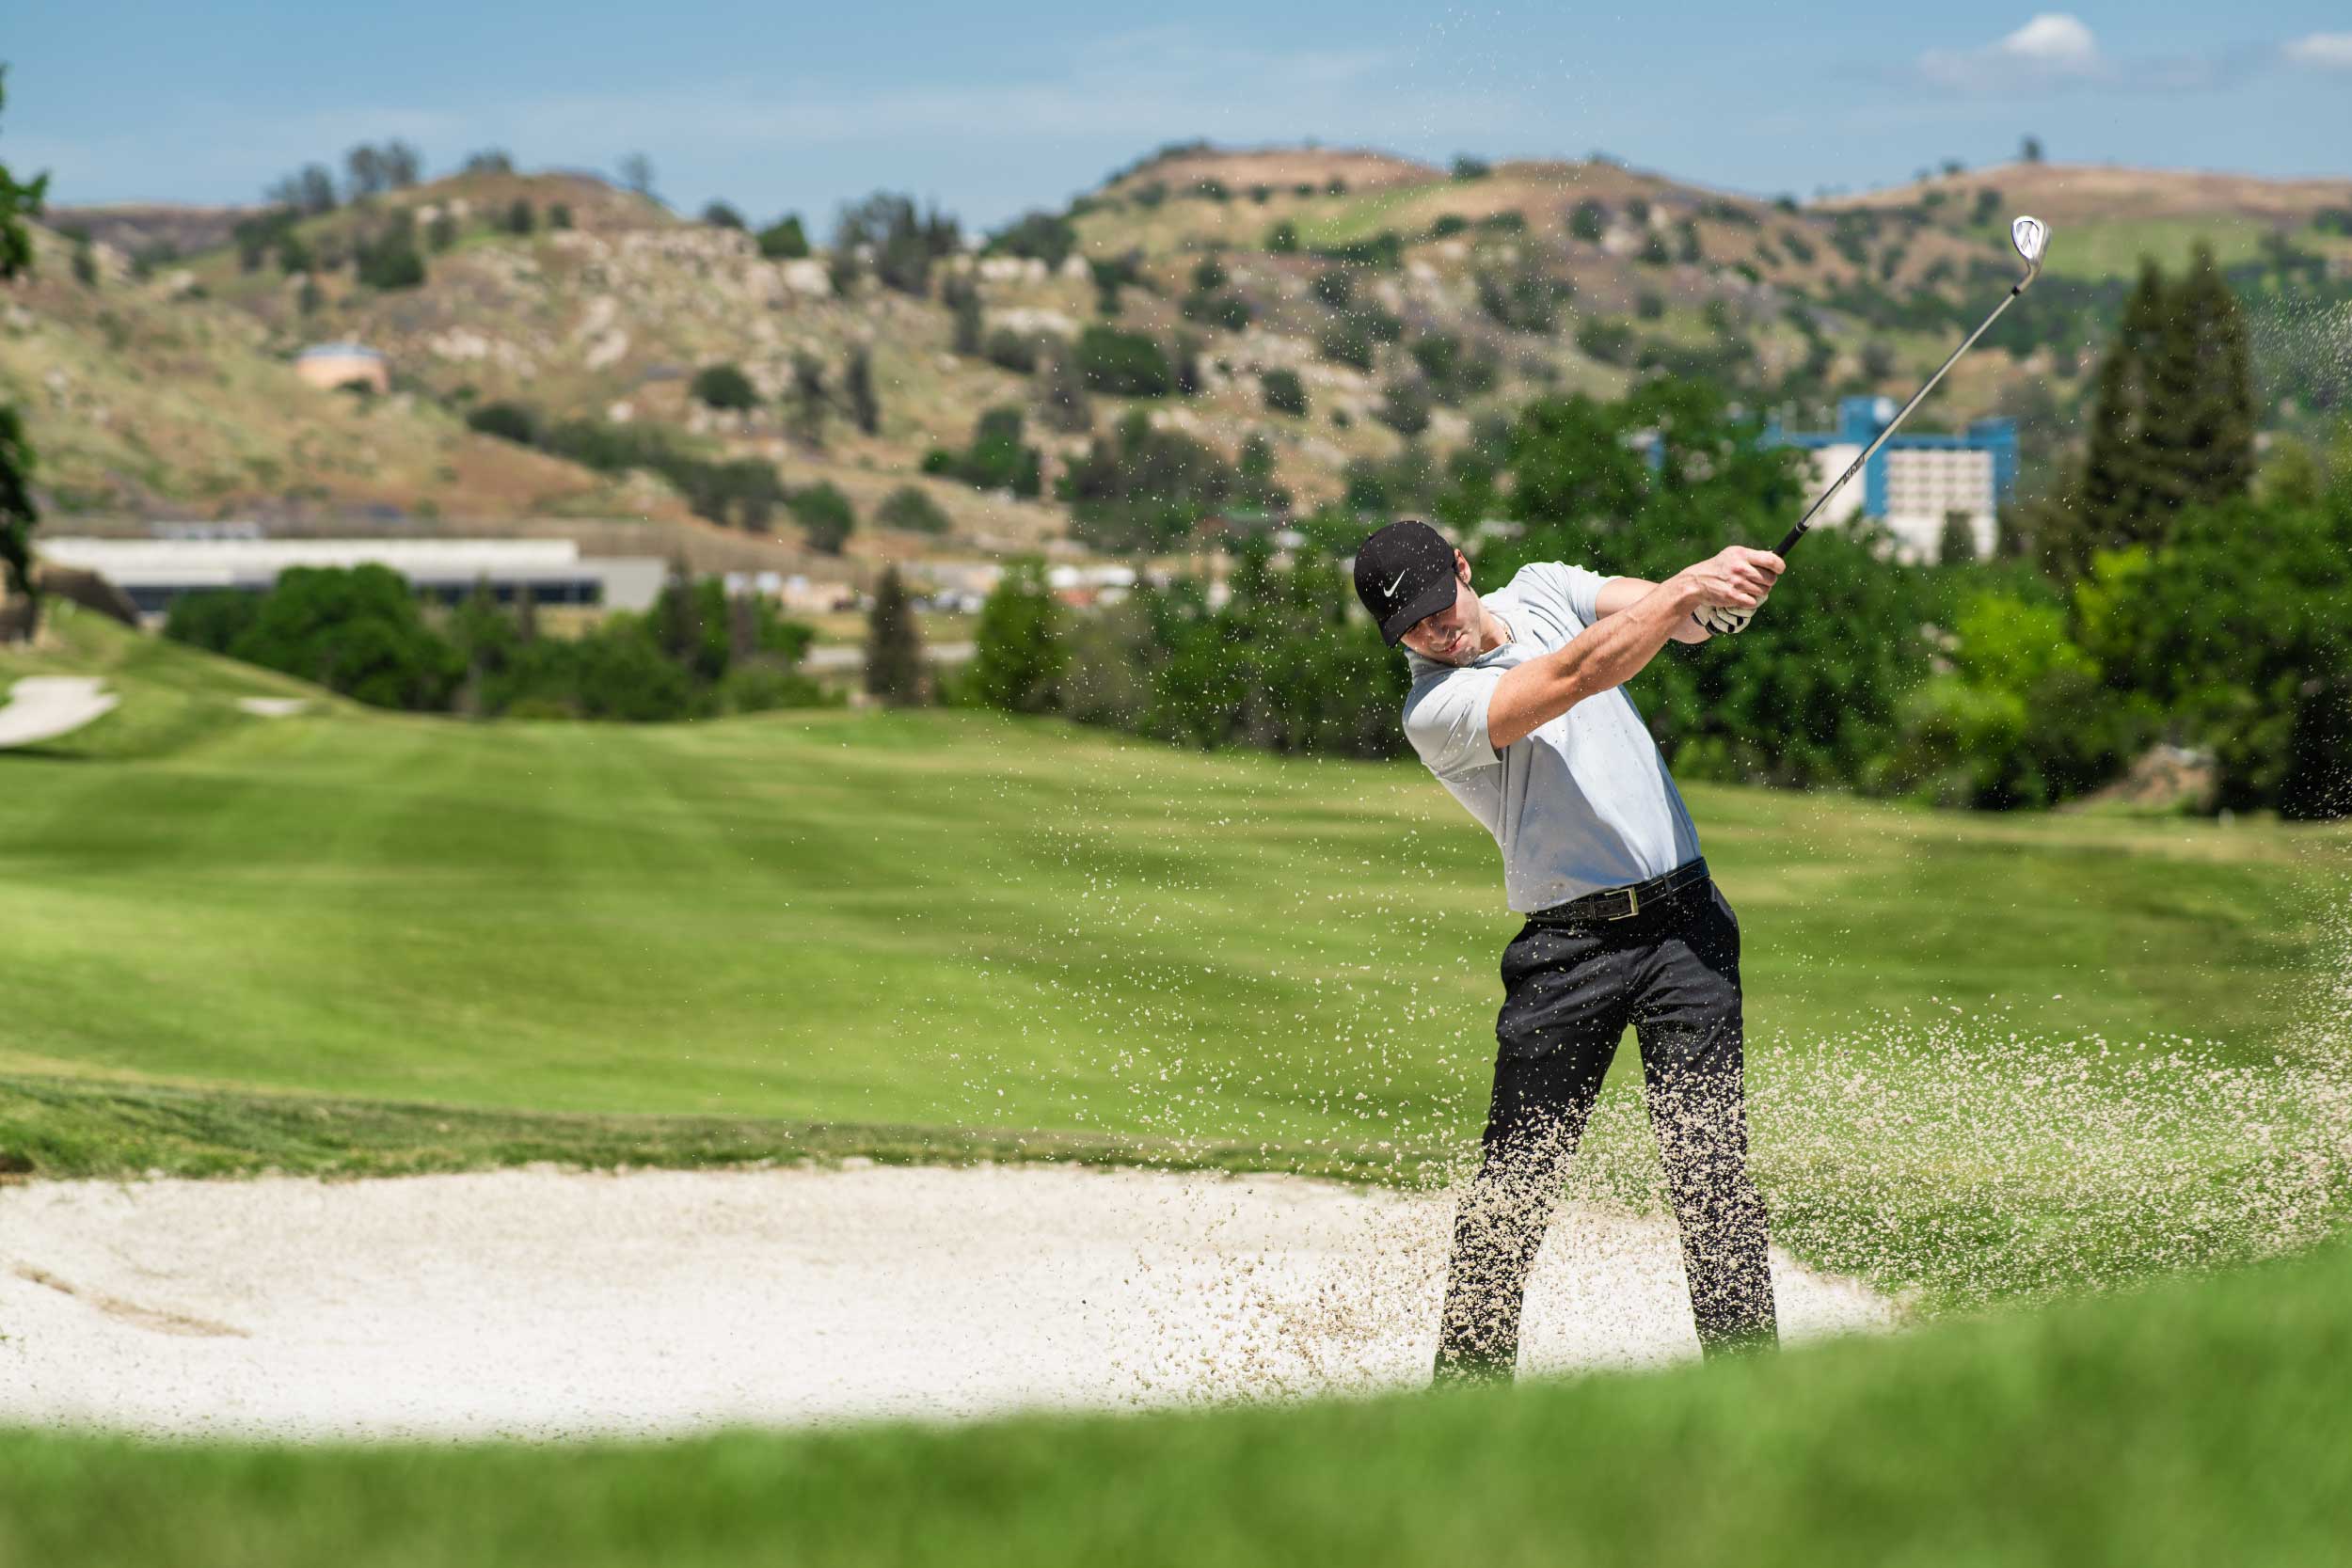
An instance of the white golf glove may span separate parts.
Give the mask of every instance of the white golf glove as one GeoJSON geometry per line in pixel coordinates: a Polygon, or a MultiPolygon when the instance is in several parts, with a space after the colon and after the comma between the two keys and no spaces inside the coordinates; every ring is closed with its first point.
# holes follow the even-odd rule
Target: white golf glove
{"type": "Polygon", "coordinates": [[[1701,607],[1692,613],[1704,629],[1716,636],[1735,635],[1746,628],[1756,611],[1730,607],[1701,607]]]}

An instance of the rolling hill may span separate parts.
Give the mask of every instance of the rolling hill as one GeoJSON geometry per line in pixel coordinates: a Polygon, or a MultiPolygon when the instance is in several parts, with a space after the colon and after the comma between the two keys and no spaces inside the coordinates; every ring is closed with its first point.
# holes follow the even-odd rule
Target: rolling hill
{"type": "MultiPolygon", "coordinates": [[[[1706,374],[1805,425],[1846,392],[1906,390],[2012,271],[2000,235],[2010,213],[2031,208],[2057,226],[2051,279],[1946,387],[1934,417],[2021,416],[2029,454],[2069,438],[2098,344],[2142,252],[2177,264],[2203,238],[2223,261],[2341,293],[2352,270],[2352,182],[2019,164],[1809,205],[1715,191],[1604,161],[1468,163],[1447,171],[1373,150],[1184,146],[1147,157],[1061,209],[939,259],[916,293],[830,253],[771,259],[744,229],[687,219],[588,175],[469,172],[305,218],[241,245],[236,212],[57,211],[52,224],[91,236],[79,270],[65,238],[45,236],[39,277],[10,295],[0,338],[0,392],[26,405],[53,515],[687,518],[686,498],[654,473],[603,472],[467,428],[469,411],[513,403],[539,421],[630,426],[701,460],[763,464],[788,488],[833,483],[865,516],[851,559],[1030,549],[1071,531],[1053,479],[1133,408],[1232,459],[1252,434],[1265,437],[1276,481],[1304,507],[1340,499],[1357,467],[1468,441],[1480,421],[1547,389],[1613,394],[1643,375],[1706,374]],[[1039,350],[1104,324],[1156,339],[1178,365],[1174,395],[1139,396],[1100,381],[1083,429],[1047,429],[1039,350]],[[1020,408],[1043,464],[1044,498],[1025,501],[924,472],[927,452],[964,449],[983,410],[1020,408]],[[365,341],[391,356],[394,394],[367,402],[302,387],[287,369],[302,345],[339,338],[365,341]],[[392,234],[410,235],[424,276],[412,286],[369,286],[358,261],[392,234]],[[114,243],[154,232],[219,237],[229,240],[161,267],[135,268],[114,243]],[[946,516],[944,534],[874,528],[880,500],[911,483],[946,516]],[[709,408],[691,390],[698,371],[736,365],[757,399],[748,410],[709,408]],[[880,418],[863,431],[841,397],[852,355],[868,355],[880,418]],[[813,373],[829,411],[815,426],[792,414],[791,388],[813,373]],[[1270,409],[1268,375],[1297,376],[1305,412],[1270,409]],[[979,301],[960,344],[954,287],[979,301]]],[[[770,545],[781,560],[818,564],[781,511],[770,545]]]]}

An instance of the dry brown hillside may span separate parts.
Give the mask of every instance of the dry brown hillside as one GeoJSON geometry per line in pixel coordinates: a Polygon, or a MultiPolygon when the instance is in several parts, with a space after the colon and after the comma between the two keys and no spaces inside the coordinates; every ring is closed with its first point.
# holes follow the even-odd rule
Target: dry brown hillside
{"type": "Polygon", "coordinates": [[[1822,203],[1828,209],[1915,207],[1931,192],[1959,186],[1997,188],[2016,210],[2032,212],[2058,226],[2128,219],[2250,217],[2295,224],[2307,223],[2322,210],[2352,204],[2352,179],[2278,180],[2221,172],[2128,168],[2112,166],[2012,162],[1925,182],[1896,186],[1822,203]]]}
{"type": "Polygon", "coordinates": [[[612,479],[471,433],[443,407],[408,392],[375,399],[310,387],[295,377],[282,344],[264,321],[207,294],[194,270],[170,268],[149,279],[135,278],[119,252],[98,246],[93,281],[79,281],[64,241],[38,230],[35,271],[0,294],[0,397],[24,408],[49,506],[56,513],[303,515],[322,512],[460,515],[564,515],[682,516],[675,496],[637,479],[612,479]]]}

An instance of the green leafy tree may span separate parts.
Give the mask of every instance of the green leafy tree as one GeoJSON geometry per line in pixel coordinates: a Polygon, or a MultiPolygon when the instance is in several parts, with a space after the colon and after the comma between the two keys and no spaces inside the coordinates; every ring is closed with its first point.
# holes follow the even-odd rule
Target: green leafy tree
{"type": "Polygon", "coordinates": [[[443,710],[464,672],[454,650],[424,622],[406,580],[385,566],[369,564],[348,569],[295,567],[283,572],[229,651],[234,657],[305,678],[374,706],[422,711],[443,710]]]}
{"type": "Polygon", "coordinates": [[[517,197],[510,202],[504,215],[503,226],[509,233],[518,236],[528,236],[534,231],[536,219],[532,204],[526,198],[517,197]]]}
{"type": "Polygon", "coordinates": [[[1309,398],[1302,381],[1295,372],[1282,368],[1273,368],[1263,372],[1261,378],[1262,392],[1264,404],[1270,411],[1304,418],[1309,412],[1309,398]]]}
{"type": "Polygon", "coordinates": [[[701,214],[701,221],[707,226],[742,231],[748,227],[740,212],[723,199],[714,199],[705,205],[701,214]]]}
{"type": "Polygon", "coordinates": [[[806,258],[812,252],[802,220],[797,214],[787,214],[757,234],[756,241],[761,257],[771,260],[795,260],[806,258]]]}
{"type": "MultiPolygon", "coordinates": [[[[30,492],[35,460],[16,407],[0,402],[0,566],[5,566],[8,590],[29,605],[23,629],[28,637],[37,622],[39,603],[32,578],[32,536],[40,518],[30,492]]],[[[44,174],[22,181],[0,162],[0,283],[28,272],[34,260],[28,220],[40,214],[49,178],[44,174]]],[[[0,66],[0,108],[6,105],[6,70],[0,66]]]]}
{"type": "Polygon", "coordinates": [[[870,254],[874,273],[889,288],[919,297],[928,295],[930,268],[937,260],[954,253],[961,246],[958,221],[934,208],[919,212],[911,197],[879,191],[861,201],[843,207],[835,230],[834,250],[844,254],[870,254]]]}
{"type": "Polygon", "coordinates": [[[989,237],[987,252],[1039,260],[1050,268],[1058,268],[1078,245],[1076,230],[1066,216],[1035,210],[1025,214],[989,237]]]}
{"type": "Polygon", "coordinates": [[[855,509],[846,494],[827,481],[793,492],[786,504],[803,528],[810,548],[823,554],[838,555],[856,524],[855,509]]]}
{"type": "Polygon", "coordinates": [[[975,650],[966,688],[978,704],[1014,713],[1049,712],[1067,657],[1061,642],[1061,610],[1047,583],[1042,562],[1023,559],[1008,565],[983,605],[975,632],[975,650]]]}
{"type": "Polygon", "coordinates": [[[888,706],[918,705],[929,699],[928,669],[912,600],[895,565],[887,566],[879,579],[868,613],[866,645],[865,678],[866,692],[888,706]]]}

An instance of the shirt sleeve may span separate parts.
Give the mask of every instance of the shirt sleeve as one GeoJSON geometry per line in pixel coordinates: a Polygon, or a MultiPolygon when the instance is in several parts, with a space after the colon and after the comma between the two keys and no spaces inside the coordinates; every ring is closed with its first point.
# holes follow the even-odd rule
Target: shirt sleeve
{"type": "Polygon", "coordinates": [[[1539,573],[1545,588],[1564,600],[1574,616],[1586,627],[1596,625],[1599,617],[1597,595],[1608,578],[1585,568],[1554,562],[1532,568],[1539,573]]]}
{"type": "Polygon", "coordinates": [[[1407,698],[1404,714],[1405,732],[1423,763],[1441,779],[1497,765],[1501,761],[1490,741],[1487,718],[1492,694],[1503,673],[1495,669],[1459,669],[1416,689],[1407,698]]]}

